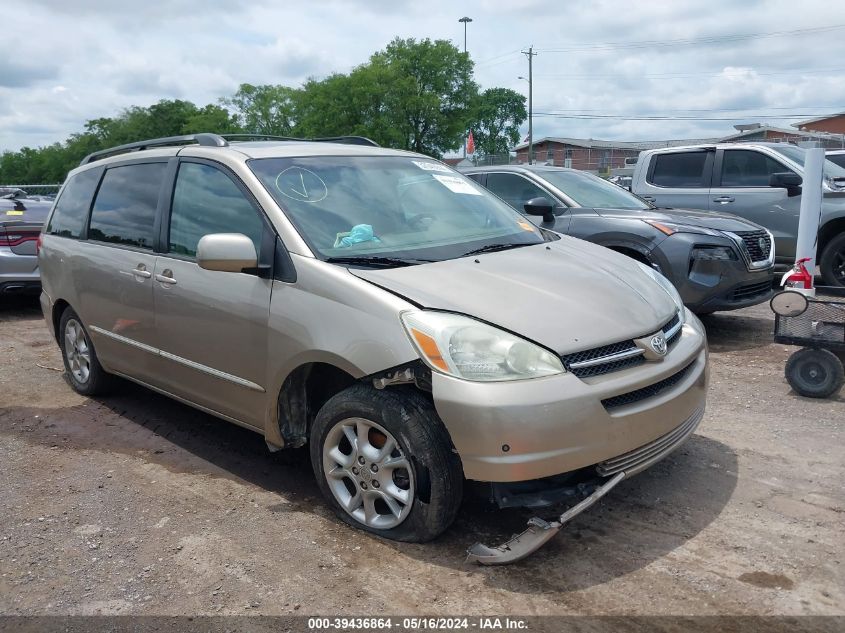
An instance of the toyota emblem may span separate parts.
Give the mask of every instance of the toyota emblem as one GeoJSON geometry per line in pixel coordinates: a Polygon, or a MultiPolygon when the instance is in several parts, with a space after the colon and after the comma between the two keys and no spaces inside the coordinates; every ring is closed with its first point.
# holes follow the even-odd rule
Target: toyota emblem
{"type": "Polygon", "coordinates": [[[667,351],[667,346],[665,338],[662,334],[658,334],[651,339],[650,343],[651,347],[656,354],[660,356],[664,356],[667,351]]]}

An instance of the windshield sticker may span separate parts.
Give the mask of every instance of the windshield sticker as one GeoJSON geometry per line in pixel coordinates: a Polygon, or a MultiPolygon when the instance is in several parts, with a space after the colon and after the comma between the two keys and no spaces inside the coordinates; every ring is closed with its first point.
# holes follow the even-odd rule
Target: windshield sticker
{"type": "Polygon", "coordinates": [[[411,161],[421,169],[428,171],[435,171],[448,173],[452,173],[452,170],[446,166],[438,163],[418,161],[411,161]]]}
{"type": "Polygon", "coordinates": [[[526,231],[532,232],[536,231],[534,225],[524,221],[519,221],[518,224],[522,229],[526,231]]]}
{"type": "Polygon", "coordinates": [[[275,187],[281,194],[293,200],[311,203],[320,202],[328,196],[328,188],[324,181],[315,173],[302,167],[292,166],[279,173],[275,180],[275,187]]]}
{"type": "Polygon", "coordinates": [[[475,188],[468,182],[459,177],[453,176],[443,176],[434,174],[433,177],[451,191],[455,193],[474,195],[483,195],[480,191],[475,188]]]}
{"type": "Polygon", "coordinates": [[[24,215],[24,212],[19,210],[7,210],[6,213],[7,216],[20,216],[24,215]]]}

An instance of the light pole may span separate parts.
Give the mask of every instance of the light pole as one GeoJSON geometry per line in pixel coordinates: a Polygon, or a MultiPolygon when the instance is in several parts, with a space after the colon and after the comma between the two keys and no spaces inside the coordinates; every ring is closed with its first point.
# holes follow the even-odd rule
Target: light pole
{"type": "MultiPolygon", "coordinates": [[[[465,16],[457,20],[464,25],[464,53],[467,54],[467,24],[473,21],[469,16],[465,16]]],[[[463,146],[463,158],[466,159],[467,153],[467,138],[465,134],[465,138],[463,146]]],[[[466,92],[466,83],[467,79],[465,76],[464,87],[466,92]]]]}
{"type": "Polygon", "coordinates": [[[533,164],[533,77],[533,57],[538,54],[533,52],[533,45],[526,51],[520,51],[527,56],[529,63],[529,71],[528,78],[522,77],[519,78],[528,81],[529,86],[528,105],[529,131],[528,142],[528,165],[533,164]]]}
{"type": "Polygon", "coordinates": [[[470,17],[464,16],[457,21],[464,24],[464,52],[467,53],[467,24],[473,21],[470,17]]]}

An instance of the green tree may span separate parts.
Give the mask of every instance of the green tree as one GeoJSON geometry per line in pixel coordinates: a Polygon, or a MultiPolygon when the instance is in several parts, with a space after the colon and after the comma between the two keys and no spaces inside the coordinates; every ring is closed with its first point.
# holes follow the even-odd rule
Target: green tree
{"type": "Polygon", "coordinates": [[[226,109],[218,105],[210,104],[202,108],[196,110],[194,114],[189,116],[182,128],[181,133],[188,134],[206,132],[221,134],[230,134],[244,132],[239,124],[236,116],[232,114],[226,109]]]}
{"type": "Polygon", "coordinates": [[[440,157],[445,151],[459,149],[471,118],[470,107],[478,93],[478,86],[472,79],[473,64],[470,58],[447,40],[420,40],[395,38],[383,51],[374,54],[370,60],[370,65],[381,70],[390,80],[385,93],[384,110],[385,118],[395,129],[401,140],[399,147],[440,157]]]}
{"type": "Polygon", "coordinates": [[[273,135],[291,135],[296,121],[295,106],[296,89],[279,85],[261,85],[241,84],[238,90],[232,97],[221,99],[222,104],[230,107],[234,110],[237,124],[240,128],[249,133],[273,135]]]}
{"type": "Polygon", "coordinates": [[[500,154],[506,154],[519,142],[520,136],[519,127],[527,119],[526,98],[521,93],[505,88],[492,88],[484,91],[478,98],[475,104],[474,113],[473,136],[477,152],[484,156],[500,154]]]}

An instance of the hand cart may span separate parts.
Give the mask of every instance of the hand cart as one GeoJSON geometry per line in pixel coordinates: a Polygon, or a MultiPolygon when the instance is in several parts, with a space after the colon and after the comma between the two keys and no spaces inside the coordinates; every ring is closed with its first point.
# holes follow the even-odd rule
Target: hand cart
{"type": "Polygon", "coordinates": [[[785,376],[793,390],[804,397],[827,398],[838,392],[845,381],[845,368],[842,363],[845,358],[845,288],[817,287],[817,291],[838,298],[810,297],[793,290],[786,290],[775,295],[770,302],[770,306],[775,315],[774,341],[778,343],[798,346],[802,348],[791,355],[786,364],[785,376]]]}

